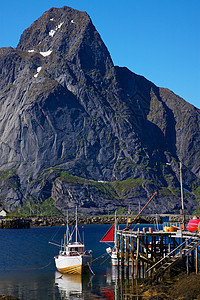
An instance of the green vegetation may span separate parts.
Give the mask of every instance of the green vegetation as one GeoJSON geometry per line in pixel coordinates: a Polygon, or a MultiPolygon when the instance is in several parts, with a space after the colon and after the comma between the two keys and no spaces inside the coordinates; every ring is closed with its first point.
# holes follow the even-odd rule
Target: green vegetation
{"type": "Polygon", "coordinates": [[[100,196],[105,196],[103,197],[114,199],[112,198],[118,199],[118,195],[114,188],[113,184],[111,183],[102,183],[94,181],[92,181],[90,182],[92,187],[93,187],[98,191],[100,196]]]}
{"type": "Polygon", "coordinates": [[[63,181],[71,183],[80,184],[84,184],[89,181],[85,179],[80,177],[69,174],[67,171],[61,171],[60,176],[59,178],[63,181]]]}
{"type": "Polygon", "coordinates": [[[17,170],[13,169],[9,169],[11,170],[4,171],[0,171],[0,180],[3,179],[3,180],[7,180],[9,176],[11,176],[15,175],[15,171],[17,170]]]}
{"type": "Polygon", "coordinates": [[[129,193],[131,191],[129,190],[135,189],[141,186],[144,182],[144,180],[140,178],[135,179],[133,178],[129,178],[127,179],[122,181],[118,181],[112,182],[112,184],[117,193],[118,194],[122,197],[129,193]]]}
{"type": "Polygon", "coordinates": [[[163,187],[161,187],[159,191],[160,194],[166,197],[169,196],[174,197],[178,199],[180,199],[180,188],[163,187]]]}
{"type": "Polygon", "coordinates": [[[195,189],[194,188],[194,193],[198,199],[199,201],[200,199],[200,186],[198,187],[195,189]]]}
{"type": "Polygon", "coordinates": [[[192,215],[199,216],[200,216],[200,205],[193,213],[192,215]]]}
{"type": "Polygon", "coordinates": [[[129,211],[125,208],[121,206],[120,206],[116,213],[116,215],[120,215],[118,216],[122,215],[126,215],[128,212],[129,211]]]}
{"type": "Polygon", "coordinates": [[[104,198],[109,198],[113,199],[114,198],[118,198],[118,194],[116,192],[114,187],[112,183],[102,182],[95,181],[91,180],[87,180],[83,178],[76,176],[72,175],[65,171],[61,171],[60,177],[59,178],[63,181],[70,183],[86,185],[88,188],[92,188],[97,190],[99,196],[106,197],[104,198]]]}
{"type": "MultiPolygon", "coordinates": [[[[197,200],[200,204],[200,187],[199,185],[197,188],[194,189],[194,193],[196,197],[196,202],[197,200]]],[[[194,210],[193,215],[197,215],[200,216],[200,205],[199,205],[195,211],[194,210]]],[[[196,187],[196,185],[194,186],[196,187]]]]}
{"type": "Polygon", "coordinates": [[[52,198],[48,198],[42,203],[36,203],[32,201],[34,200],[27,200],[26,204],[13,213],[9,213],[8,217],[19,217],[40,216],[57,216],[61,215],[61,212],[57,209],[56,209],[54,200],[52,198]]]}

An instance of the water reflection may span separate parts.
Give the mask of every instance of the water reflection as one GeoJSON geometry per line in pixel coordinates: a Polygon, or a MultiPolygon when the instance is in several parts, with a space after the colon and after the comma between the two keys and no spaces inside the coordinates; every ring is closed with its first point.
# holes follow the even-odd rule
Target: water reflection
{"type": "MultiPolygon", "coordinates": [[[[140,269],[140,279],[135,280],[133,275],[133,278],[131,272],[132,271],[130,266],[129,269],[125,268],[124,271],[122,269],[115,266],[112,266],[112,268],[108,268],[106,274],[106,286],[101,288],[101,292],[105,299],[112,300],[119,300],[123,299],[125,300],[132,299],[136,299],[140,300],[143,297],[139,295],[138,288],[138,284],[142,284],[141,283],[144,278],[143,276],[144,274],[144,270],[140,269]]],[[[135,267],[134,269],[134,273],[135,275],[135,267]]]]}
{"type": "Polygon", "coordinates": [[[65,300],[69,299],[71,300],[80,299],[85,300],[102,299],[113,300],[142,299],[138,295],[136,280],[132,279],[131,272],[127,273],[125,268],[124,273],[119,267],[119,272],[117,267],[112,267],[108,266],[106,270],[104,269],[99,273],[94,276],[87,275],[82,276],[78,275],[63,275],[58,272],[42,272],[4,273],[0,275],[0,294],[10,294],[20,298],[20,300],[48,300],[46,299],[53,300],[60,299],[65,300]]]}
{"type": "MultiPolygon", "coordinates": [[[[133,268],[133,271],[131,266],[128,268],[129,267],[125,267],[123,270],[120,266],[119,268],[116,266],[112,266],[112,267],[107,269],[106,274],[107,281],[106,279],[106,281],[109,285],[111,282],[115,282],[120,279],[125,279],[134,280],[136,276],[136,267],[133,268]],[[133,272],[133,275],[132,273],[133,272]]],[[[141,265],[138,269],[138,275],[139,279],[143,279],[147,277],[146,272],[147,267],[141,265]]]]}
{"type": "Polygon", "coordinates": [[[81,295],[83,290],[82,281],[82,276],[80,275],[62,275],[58,272],[56,272],[55,275],[55,283],[58,287],[61,297],[62,298],[66,299],[73,296],[79,296],[81,295]]]}
{"type": "Polygon", "coordinates": [[[138,296],[137,290],[137,286],[135,280],[132,280],[131,271],[128,276],[128,272],[123,273],[122,270],[115,267],[107,268],[104,284],[101,280],[99,290],[97,288],[97,282],[95,282],[99,278],[89,276],[73,275],[63,275],[58,272],[55,272],[55,283],[59,291],[60,299],[66,300],[80,299],[84,300],[95,299],[119,300],[124,299],[124,300],[133,299],[143,299],[138,296]],[[93,280],[95,285],[93,287],[93,280]]]}
{"type": "Polygon", "coordinates": [[[50,272],[40,272],[42,273],[36,272],[0,272],[0,294],[11,295],[18,297],[21,300],[34,300],[59,299],[59,293],[55,287],[54,280],[54,273],[50,272]]]}
{"type": "Polygon", "coordinates": [[[58,272],[55,272],[55,284],[58,288],[60,295],[61,299],[86,299],[85,297],[85,293],[88,292],[88,289],[91,284],[91,280],[92,278],[88,275],[86,274],[82,275],[78,275],[62,274],[58,272]]]}

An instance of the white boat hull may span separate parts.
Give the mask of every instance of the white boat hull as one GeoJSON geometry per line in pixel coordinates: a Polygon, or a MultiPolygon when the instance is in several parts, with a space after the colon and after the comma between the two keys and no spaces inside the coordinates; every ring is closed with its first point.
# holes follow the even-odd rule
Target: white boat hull
{"type": "Polygon", "coordinates": [[[92,260],[92,256],[90,255],[84,255],[86,254],[72,256],[66,255],[60,255],[59,253],[59,255],[55,257],[55,262],[57,270],[61,273],[66,274],[81,274],[87,272],[90,267],[91,262],[92,260]]]}
{"type": "MultiPolygon", "coordinates": [[[[111,265],[114,266],[118,266],[118,261],[116,256],[115,255],[111,255],[111,265]]],[[[132,266],[132,261],[133,260],[129,259],[129,266],[132,266]]],[[[127,266],[127,262],[125,260],[124,262],[124,266],[127,266]]],[[[121,266],[121,259],[119,259],[119,266],[121,266]]],[[[134,263],[135,265],[135,262],[134,263]]]]}
{"type": "MultiPolygon", "coordinates": [[[[116,251],[113,251],[111,255],[111,265],[114,266],[118,266],[117,254],[116,251]]],[[[129,258],[129,266],[132,266],[132,260],[133,259],[129,258]]],[[[127,266],[127,263],[125,259],[124,262],[124,266],[127,266]]],[[[119,266],[121,266],[121,259],[119,259],[119,266]]],[[[136,266],[136,262],[134,259],[134,266],[136,266]]],[[[142,263],[141,260],[139,265],[142,266],[142,263]]]]}

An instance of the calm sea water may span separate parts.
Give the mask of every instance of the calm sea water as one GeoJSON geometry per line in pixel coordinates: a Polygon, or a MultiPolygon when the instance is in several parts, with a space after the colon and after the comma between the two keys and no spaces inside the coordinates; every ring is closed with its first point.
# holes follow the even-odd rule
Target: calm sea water
{"type": "Polygon", "coordinates": [[[110,226],[111,225],[84,225],[84,229],[79,225],[80,232],[84,231],[84,238],[87,250],[93,249],[93,260],[92,269],[95,275],[87,275],[82,278],[79,276],[62,276],[56,270],[53,257],[59,253],[59,248],[50,244],[49,241],[55,241],[59,243],[63,237],[65,227],[48,227],[12,230],[0,230],[0,294],[8,294],[16,296],[23,300],[69,299],[110,299],[116,299],[116,284],[117,282],[116,269],[110,266],[110,258],[106,255],[96,260],[99,257],[104,254],[108,245],[99,242],[110,226]]]}

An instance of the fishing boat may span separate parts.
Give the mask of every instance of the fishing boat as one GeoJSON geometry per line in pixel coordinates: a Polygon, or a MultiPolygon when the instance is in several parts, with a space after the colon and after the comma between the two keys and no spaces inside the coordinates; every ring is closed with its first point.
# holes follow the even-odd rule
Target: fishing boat
{"type": "MultiPolygon", "coordinates": [[[[116,215],[115,218],[115,222],[109,229],[100,241],[101,242],[110,243],[114,243],[114,245],[111,249],[111,247],[106,248],[106,252],[110,255],[111,259],[111,265],[114,267],[118,265],[118,263],[121,267],[121,254],[120,252],[118,253],[119,257],[119,263],[118,261],[116,245],[116,234],[117,226],[116,215]]],[[[129,261],[129,266],[132,266],[132,260],[130,256],[129,261]]],[[[124,266],[127,266],[127,262],[125,260],[124,262],[124,266]]],[[[136,263],[134,260],[134,265],[135,267],[136,263]]]]}
{"type": "Polygon", "coordinates": [[[76,210],[76,224],[72,231],[71,235],[70,233],[68,223],[68,216],[67,219],[67,223],[66,234],[64,234],[64,242],[60,244],[61,248],[61,249],[58,255],[54,257],[57,270],[61,273],[66,274],[81,274],[86,272],[92,267],[90,267],[92,260],[92,252],[91,250],[87,251],[85,251],[85,246],[84,242],[80,241],[80,235],[78,230],[77,221],[77,208],[76,210]],[[73,241],[74,235],[75,237],[75,241],[73,241]],[[79,236],[79,241],[78,239],[79,236]]]}
{"type": "MultiPolygon", "coordinates": [[[[114,243],[114,245],[111,249],[110,245],[107,249],[106,247],[106,252],[110,255],[111,259],[111,265],[113,266],[117,266],[118,264],[117,252],[116,245],[116,235],[117,227],[116,212],[115,214],[115,222],[108,230],[100,241],[101,242],[110,243],[114,243]]],[[[121,265],[121,256],[119,251],[119,265],[121,265]]],[[[131,267],[132,263],[132,261],[130,258],[129,260],[129,264],[131,267]]],[[[126,261],[125,260],[124,265],[126,265],[126,261]]]]}

